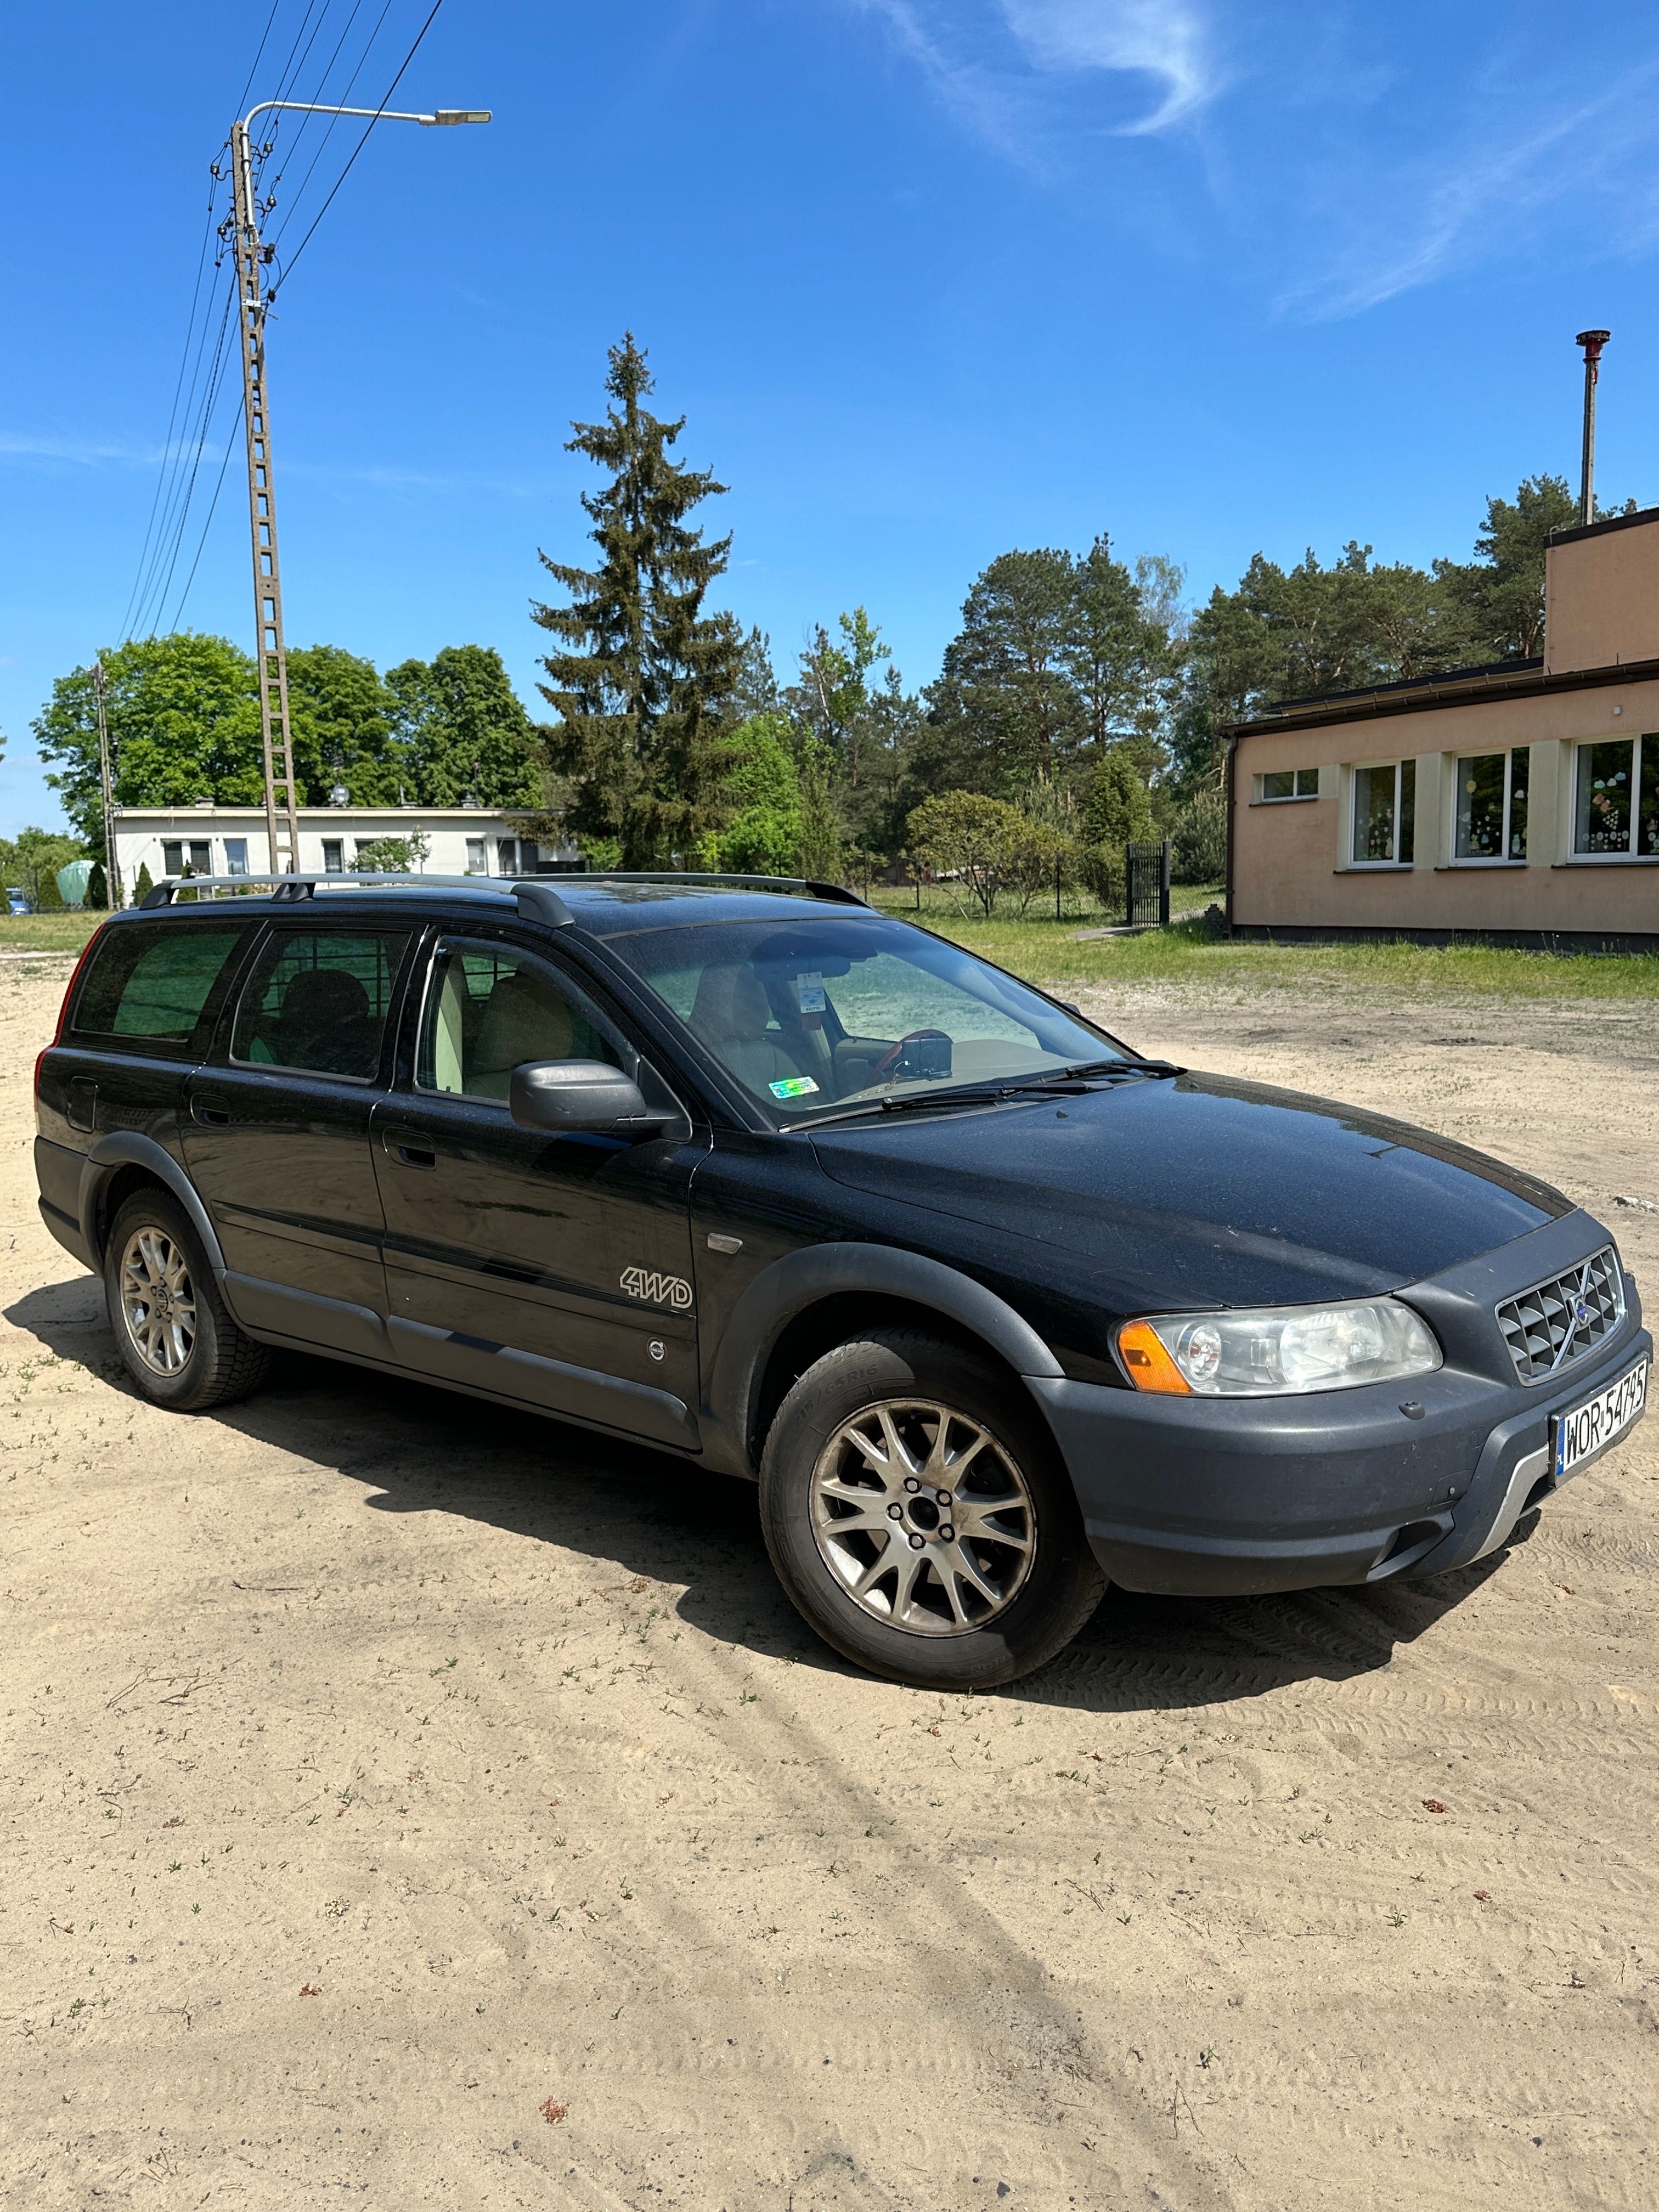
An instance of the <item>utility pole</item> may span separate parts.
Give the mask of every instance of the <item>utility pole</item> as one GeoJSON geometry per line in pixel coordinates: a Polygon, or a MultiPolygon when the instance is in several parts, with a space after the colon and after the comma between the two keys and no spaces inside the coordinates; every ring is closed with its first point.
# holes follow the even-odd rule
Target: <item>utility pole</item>
{"type": "Polygon", "coordinates": [[[1579,514],[1580,526],[1588,526],[1594,520],[1594,473],[1596,389],[1599,380],[1599,363],[1602,349],[1612,335],[1607,330],[1588,330],[1577,334],[1574,342],[1583,349],[1585,373],[1579,514]]]}
{"type": "Polygon", "coordinates": [[[94,664],[93,675],[99,741],[101,801],[105,837],[106,888],[110,911],[118,910],[125,904],[118,864],[112,795],[112,761],[106,718],[105,676],[100,659],[94,664]]]}
{"type": "Polygon", "coordinates": [[[233,219],[256,623],[257,649],[270,872],[297,872],[300,856],[264,349],[265,301],[261,290],[265,251],[260,240],[249,126],[257,114],[275,110],[390,120],[408,120],[428,125],[488,123],[489,111],[440,110],[431,113],[392,113],[388,111],[276,100],[261,103],[232,126],[233,219]]]}
{"type": "Polygon", "coordinates": [[[232,152],[235,267],[256,623],[256,643],[270,872],[295,872],[300,864],[292,757],[291,730],[264,358],[264,308],[261,294],[262,262],[247,118],[232,125],[232,152]]]}

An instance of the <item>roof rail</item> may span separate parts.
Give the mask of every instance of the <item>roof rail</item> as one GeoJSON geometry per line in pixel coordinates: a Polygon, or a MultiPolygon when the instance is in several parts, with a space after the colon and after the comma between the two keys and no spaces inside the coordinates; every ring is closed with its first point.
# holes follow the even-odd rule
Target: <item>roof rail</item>
{"type": "MultiPolygon", "coordinates": [[[[173,905],[185,892],[195,897],[246,896],[258,887],[267,886],[273,902],[290,902],[341,890],[463,890],[514,897],[522,916],[554,927],[572,926],[575,916],[548,877],[515,878],[359,871],[312,872],[252,872],[239,875],[166,878],[155,884],[139,903],[145,910],[173,905]]],[[[677,871],[603,871],[567,878],[591,884],[640,884],[745,890],[808,897],[867,909],[868,902],[848,887],[815,879],[731,872],[677,871]]]]}
{"type": "Polygon", "coordinates": [[[373,890],[463,890],[514,898],[521,916],[554,927],[569,927],[574,919],[568,907],[544,878],[526,879],[359,871],[316,873],[253,872],[233,876],[194,876],[164,878],[155,884],[138,904],[146,910],[173,905],[184,892],[216,902],[227,896],[246,896],[257,887],[269,886],[268,896],[274,903],[292,903],[312,898],[320,890],[332,893],[337,889],[373,890]]]}
{"type": "Polygon", "coordinates": [[[868,902],[849,888],[816,879],[725,872],[605,870],[587,873],[577,879],[588,882],[702,886],[750,890],[784,895],[805,895],[828,902],[866,907],[868,902]]]}

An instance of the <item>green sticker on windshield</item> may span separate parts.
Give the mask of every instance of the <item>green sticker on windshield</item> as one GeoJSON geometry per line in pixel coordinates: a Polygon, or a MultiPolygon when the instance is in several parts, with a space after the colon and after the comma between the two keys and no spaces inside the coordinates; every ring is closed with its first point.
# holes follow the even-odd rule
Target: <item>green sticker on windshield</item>
{"type": "Polygon", "coordinates": [[[816,1081],[808,1076],[774,1080],[767,1085],[774,1096],[781,1099],[787,1099],[816,1092],[820,1088],[816,1081]]]}

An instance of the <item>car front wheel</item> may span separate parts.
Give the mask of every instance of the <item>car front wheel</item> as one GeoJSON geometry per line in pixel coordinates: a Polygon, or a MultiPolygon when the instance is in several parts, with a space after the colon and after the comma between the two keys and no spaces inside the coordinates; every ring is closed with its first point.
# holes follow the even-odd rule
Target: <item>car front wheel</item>
{"type": "Polygon", "coordinates": [[[992,1686],[1039,1668],[1073,1638],[1097,1604],[1105,1582],[1087,1546],[1075,1498],[1043,1424],[1022,1392],[962,1347],[921,1334],[895,1329],[841,1346],[813,1364],[786,1395],[767,1438],[761,1474],[761,1516],[769,1553],[787,1594],[810,1625],[843,1656],[895,1680],[948,1691],[992,1686]]]}

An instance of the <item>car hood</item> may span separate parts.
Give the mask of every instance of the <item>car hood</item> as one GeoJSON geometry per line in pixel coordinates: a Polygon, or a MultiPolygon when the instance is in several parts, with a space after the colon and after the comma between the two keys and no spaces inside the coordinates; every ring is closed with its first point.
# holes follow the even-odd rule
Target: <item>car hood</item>
{"type": "Polygon", "coordinates": [[[1173,1079],[1144,1079],[1072,1096],[1024,1099],[990,1108],[935,1110],[814,1131],[816,1152],[829,1176],[851,1188],[1068,1250],[1089,1269],[1094,1296],[1119,1311],[1316,1301],[1338,1295],[1366,1296],[1404,1286],[1521,1237],[1571,1211],[1571,1202],[1547,1185],[1466,1147],[1400,1122],[1320,1098],[1190,1072],[1173,1079]]]}

